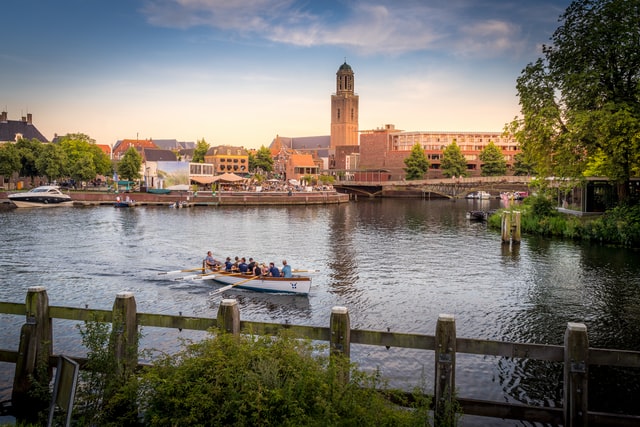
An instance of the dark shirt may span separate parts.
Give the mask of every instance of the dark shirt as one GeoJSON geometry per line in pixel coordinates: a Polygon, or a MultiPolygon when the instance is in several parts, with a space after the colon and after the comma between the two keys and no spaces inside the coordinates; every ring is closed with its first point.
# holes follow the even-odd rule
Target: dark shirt
{"type": "Polygon", "coordinates": [[[261,276],[262,274],[262,270],[260,266],[261,265],[256,264],[253,270],[253,274],[257,276],[261,276]]]}
{"type": "Polygon", "coordinates": [[[280,273],[277,267],[273,266],[274,267],[270,267],[269,271],[271,276],[274,277],[280,277],[280,273]]]}
{"type": "Polygon", "coordinates": [[[248,266],[246,263],[242,262],[238,265],[238,269],[240,273],[246,273],[249,271],[248,266]]]}
{"type": "Polygon", "coordinates": [[[233,263],[230,261],[226,261],[225,264],[225,270],[228,271],[232,271],[233,263]]]}

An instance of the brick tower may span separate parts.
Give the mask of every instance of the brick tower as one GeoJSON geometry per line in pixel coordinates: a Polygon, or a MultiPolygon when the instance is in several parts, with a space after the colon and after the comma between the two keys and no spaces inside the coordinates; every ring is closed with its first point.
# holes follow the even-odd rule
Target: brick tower
{"type": "Polygon", "coordinates": [[[336,74],[336,93],[331,96],[331,125],[330,148],[333,155],[337,146],[357,146],[359,142],[358,139],[358,131],[359,97],[354,92],[354,73],[351,67],[345,61],[339,68],[336,74]]]}

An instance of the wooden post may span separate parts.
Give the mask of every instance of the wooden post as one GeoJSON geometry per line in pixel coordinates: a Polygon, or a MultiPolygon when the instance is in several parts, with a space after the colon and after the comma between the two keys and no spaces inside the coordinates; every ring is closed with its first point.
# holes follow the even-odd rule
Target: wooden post
{"type": "Polygon", "coordinates": [[[133,372],[138,362],[138,344],[137,313],[136,302],[132,292],[122,292],[117,294],[113,307],[113,314],[112,333],[110,343],[114,356],[116,364],[117,374],[122,375],[133,372]]]}
{"type": "Polygon", "coordinates": [[[513,244],[514,243],[520,243],[521,239],[521,212],[519,211],[515,211],[514,214],[511,236],[513,244]]]}
{"type": "Polygon", "coordinates": [[[223,299],[220,304],[217,316],[217,324],[220,330],[234,335],[239,336],[240,332],[240,315],[238,303],[236,299],[223,299]]]}
{"type": "Polygon", "coordinates": [[[350,356],[350,316],[346,307],[338,306],[332,308],[330,319],[330,362],[337,366],[338,377],[343,383],[347,383],[350,378],[350,370],[349,366],[350,356]]]}
{"type": "Polygon", "coordinates": [[[501,219],[501,228],[502,244],[509,243],[511,239],[511,216],[509,211],[503,211],[501,219]]]}
{"type": "Polygon", "coordinates": [[[564,389],[563,393],[564,407],[564,426],[569,427],[588,426],[588,358],[589,346],[586,326],[581,323],[575,323],[569,322],[565,331],[564,344],[565,348],[564,359],[564,389]]]}
{"type": "Polygon", "coordinates": [[[39,402],[31,397],[29,392],[33,389],[34,385],[39,384],[44,387],[48,387],[52,376],[52,369],[49,365],[49,358],[53,351],[52,336],[52,324],[49,314],[48,296],[44,287],[40,286],[28,287],[26,302],[26,321],[21,330],[18,359],[16,363],[14,380],[12,392],[12,402],[17,418],[36,416],[38,411],[47,407],[49,402],[39,402]]]}
{"type": "Polygon", "coordinates": [[[455,319],[453,315],[447,314],[440,314],[438,318],[436,329],[435,364],[434,399],[434,411],[436,422],[443,422],[447,416],[452,416],[453,401],[455,390],[455,369],[456,347],[456,334],[455,319]]]}

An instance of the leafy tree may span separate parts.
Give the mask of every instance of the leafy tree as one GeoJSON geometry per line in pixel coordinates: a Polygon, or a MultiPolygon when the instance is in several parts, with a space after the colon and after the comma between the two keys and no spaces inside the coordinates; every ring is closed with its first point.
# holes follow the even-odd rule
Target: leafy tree
{"type": "Polygon", "coordinates": [[[539,174],[580,178],[594,156],[599,156],[602,171],[611,179],[618,183],[618,192],[622,201],[628,197],[628,180],[640,166],[640,40],[638,29],[640,18],[640,4],[635,0],[574,0],[560,18],[562,25],[553,33],[551,46],[543,46],[543,57],[526,66],[516,83],[523,117],[514,122],[515,136],[534,161],[539,174]]]}
{"type": "Polygon", "coordinates": [[[60,138],[59,143],[67,158],[67,162],[64,173],[77,181],[85,181],[94,179],[99,174],[109,174],[111,167],[110,159],[99,147],[95,145],[95,140],[84,134],[77,133],[73,134],[68,134],[60,138]]]}
{"type": "Polygon", "coordinates": [[[49,181],[56,180],[66,175],[65,170],[68,161],[65,151],[57,144],[45,144],[39,156],[36,160],[36,166],[39,172],[39,174],[47,177],[49,181]]]}
{"type": "Polygon", "coordinates": [[[249,155],[249,170],[254,171],[258,168],[265,172],[271,172],[273,169],[273,158],[269,149],[263,145],[256,152],[255,156],[249,155]]]}
{"type": "Polygon", "coordinates": [[[141,156],[134,147],[130,147],[125,153],[117,165],[117,171],[121,178],[132,181],[140,179],[141,175],[140,171],[142,164],[142,158],[141,156]]]}
{"type": "Polygon", "coordinates": [[[20,158],[20,154],[14,143],[7,143],[0,146],[0,175],[7,177],[11,177],[15,173],[19,172],[21,167],[20,158]]]}
{"type": "Polygon", "coordinates": [[[514,175],[519,176],[526,176],[533,175],[535,170],[534,163],[530,161],[527,157],[526,153],[520,152],[514,156],[514,175]]]}
{"type": "Polygon", "coordinates": [[[210,147],[208,143],[206,142],[204,138],[202,139],[197,141],[192,161],[196,163],[204,163],[205,159],[205,156],[210,147]]]}
{"type": "Polygon", "coordinates": [[[443,156],[441,162],[441,169],[444,176],[449,178],[455,176],[468,176],[467,165],[466,158],[465,158],[455,140],[445,148],[443,152],[443,156]]]}
{"type": "Polygon", "coordinates": [[[480,153],[479,157],[482,162],[482,167],[481,176],[501,176],[506,174],[507,166],[506,161],[500,149],[491,141],[480,153]]]}
{"type": "Polygon", "coordinates": [[[417,180],[424,179],[430,165],[428,160],[420,144],[416,142],[413,146],[410,154],[404,161],[406,167],[403,168],[406,174],[406,180],[417,180]]]}
{"type": "Polygon", "coordinates": [[[28,139],[20,139],[15,144],[20,156],[21,167],[19,172],[20,176],[34,178],[40,175],[36,164],[36,160],[39,156],[43,148],[43,143],[36,139],[26,140],[28,139]]]}

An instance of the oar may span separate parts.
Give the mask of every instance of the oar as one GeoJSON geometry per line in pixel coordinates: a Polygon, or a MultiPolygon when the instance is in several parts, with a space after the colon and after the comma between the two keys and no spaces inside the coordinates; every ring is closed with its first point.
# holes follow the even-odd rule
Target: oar
{"type": "Polygon", "coordinates": [[[185,272],[201,271],[204,269],[201,267],[198,268],[188,269],[177,270],[164,272],[159,272],[158,275],[162,275],[175,274],[185,272]]]}
{"type": "Polygon", "coordinates": [[[314,273],[320,272],[320,270],[313,270],[299,269],[295,269],[291,271],[295,273],[303,272],[314,273]]]}
{"type": "Polygon", "coordinates": [[[254,276],[244,280],[240,281],[230,285],[225,286],[214,291],[210,293],[210,296],[214,296],[223,292],[227,290],[237,286],[259,278],[262,276],[254,276]]]}
{"type": "Polygon", "coordinates": [[[180,277],[174,278],[174,281],[188,280],[200,278],[206,276],[217,274],[220,273],[217,271],[211,271],[213,272],[199,274],[191,275],[180,277]]]}

